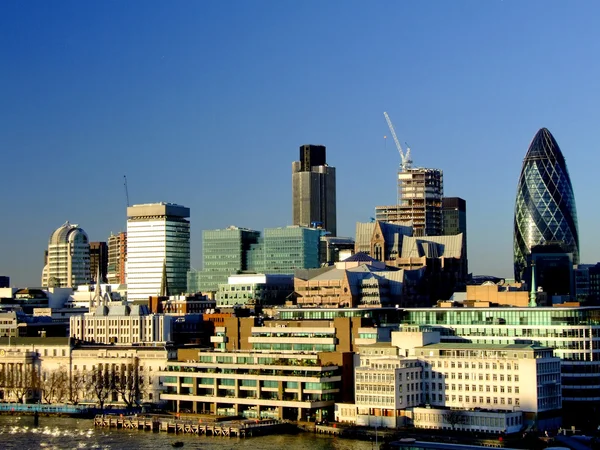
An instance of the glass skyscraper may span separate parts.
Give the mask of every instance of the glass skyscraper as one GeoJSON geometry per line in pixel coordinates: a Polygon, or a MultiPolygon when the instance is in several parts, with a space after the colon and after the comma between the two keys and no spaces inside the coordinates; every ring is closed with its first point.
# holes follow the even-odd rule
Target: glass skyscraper
{"type": "Polygon", "coordinates": [[[560,243],[567,252],[572,253],[574,265],[579,263],[579,243],[577,218],[574,194],[564,158],[556,141],[547,128],[541,128],[533,139],[524,160],[517,188],[514,222],[514,259],[515,279],[522,282],[527,264],[527,258],[533,246],[548,243],[560,243]]]}

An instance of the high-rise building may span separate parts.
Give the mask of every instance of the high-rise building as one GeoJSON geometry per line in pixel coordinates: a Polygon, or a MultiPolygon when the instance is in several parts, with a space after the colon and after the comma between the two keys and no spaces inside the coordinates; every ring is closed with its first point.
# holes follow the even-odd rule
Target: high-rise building
{"type": "Polygon", "coordinates": [[[249,269],[255,272],[273,274],[293,274],[296,269],[320,268],[320,238],[323,230],[297,226],[289,226],[277,228],[265,228],[264,237],[256,244],[251,245],[248,257],[249,269]]]}
{"type": "Polygon", "coordinates": [[[0,288],[6,288],[10,286],[10,278],[7,276],[0,276],[0,288]]]}
{"type": "Polygon", "coordinates": [[[293,274],[296,269],[316,268],[320,266],[320,238],[324,230],[295,226],[276,228],[268,228],[264,230],[264,236],[260,237],[260,232],[242,228],[232,227],[222,230],[203,231],[203,270],[197,271],[191,270],[188,274],[188,292],[217,292],[219,284],[227,284],[229,276],[245,271],[266,274],[293,274]]]}
{"type": "Polygon", "coordinates": [[[126,267],[127,245],[127,232],[121,232],[115,235],[111,233],[111,235],[108,240],[108,255],[107,278],[109,284],[126,284],[126,267]]]}
{"type": "Polygon", "coordinates": [[[336,213],[336,181],[335,168],[326,164],[326,147],[319,145],[302,145],[300,149],[300,160],[292,163],[292,196],[293,224],[305,227],[321,227],[334,236],[337,234],[336,213]]]}
{"type": "Polygon", "coordinates": [[[94,283],[98,282],[97,278],[99,270],[100,276],[100,282],[103,283],[107,281],[108,253],[108,247],[106,242],[90,242],[90,273],[91,281],[94,283]]]}
{"type": "Polygon", "coordinates": [[[538,131],[530,145],[524,160],[518,184],[514,220],[514,260],[515,280],[520,281],[531,281],[523,279],[527,265],[527,258],[533,246],[553,242],[560,242],[568,253],[572,253],[574,265],[579,263],[579,241],[576,208],[574,194],[565,160],[555,139],[545,127],[538,131]]]}
{"type": "Polygon", "coordinates": [[[163,273],[165,269],[170,294],[179,294],[186,291],[186,281],[187,273],[190,267],[190,223],[187,219],[191,216],[189,208],[171,203],[137,204],[127,208],[128,221],[127,226],[127,277],[128,301],[147,300],[151,296],[159,295],[163,273]]]}
{"type": "Polygon", "coordinates": [[[416,168],[401,168],[398,173],[398,204],[389,206],[377,206],[375,212],[376,220],[400,224],[408,224],[412,223],[414,236],[438,236],[443,234],[442,202],[443,194],[443,172],[438,169],[416,168]]]}
{"type": "Polygon", "coordinates": [[[444,197],[442,201],[443,235],[455,235],[462,234],[463,238],[463,254],[466,264],[468,260],[467,247],[467,225],[466,202],[464,199],[457,197],[444,197]]]}
{"type": "Polygon", "coordinates": [[[73,288],[90,283],[90,246],[88,237],[84,230],[75,224],[70,224],[68,221],[53,232],[49,240],[47,255],[47,262],[44,268],[42,276],[42,285],[50,287],[71,287],[73,288]]]}
{"type": "Polygon", "coordinates": [[[209,292],[218,290],[218,285],[227,283],[229,276],[239,272],[248,270],[247,255],[250,245],[256,243],[260,235],[259,231],[231,226],[225,229],[215,230],[204,230],[202,246],[203,271],[190,271],[187,278],[188,282],[188,292],[192,293],[199,292],[209,292]]]}

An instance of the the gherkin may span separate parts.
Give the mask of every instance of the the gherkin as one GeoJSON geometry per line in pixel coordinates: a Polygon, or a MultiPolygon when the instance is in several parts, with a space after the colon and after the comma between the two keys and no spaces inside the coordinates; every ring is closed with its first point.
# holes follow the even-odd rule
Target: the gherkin
{"type": "Polygon", "coordinates": [[[564,158],[556,141],[547,128],[541,128],[533,139],[524,160],[517,188],[514,222],[514,258],[515,280],[522,281],[528,257],[533,246],[550,242],[561,243],[562,247],[573,254],[573,264],[579,264],[579,242],[577,217],[574,193],[564,158]]]}

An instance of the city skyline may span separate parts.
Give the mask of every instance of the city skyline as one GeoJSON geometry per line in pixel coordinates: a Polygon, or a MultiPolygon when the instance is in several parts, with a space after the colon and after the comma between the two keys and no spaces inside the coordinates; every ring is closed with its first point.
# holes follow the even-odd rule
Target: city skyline
{"type": "Polygon", "coordinates": [[[299,5],[269,4],[263,12],[243,3],[175,5],[133,1],[126,4],[62,2],[58,4],[0,4],[0,23],[6,37],[0,45],[5,67],[0,133],[4,153],[5,213],[0,224],[0,275],[11,276],[11,285],[37,285],[50,232],[66,220],[80,224],[94,242],[126,229],[126,201],[122,177],[127,174],[131,204],[166,201],[185,205],[191,209],[191,265],[199,269],[201,258],[201,231],[236,226],[258,229],[291,225],[289,162],[295,159],[298,146],[306,142],[327,145],[328,159],[336,167],[338,236],[353,236],[355,225],[372,217],[376,205],[396,203],[396,175],[400,159],[392,143],[382,112],[389,111],[401,141],[410,143],[415,167],[435,167],[444,171],[445,196],[463,198],[468,202],[469,266],[473,273],[511,277],[514,200],[523,157],[536,130],[545,126],[558,137],[569,168],[577,205],[582,263],[600,261],[600,244],[594,240],[594,225],[600,218],[594,197],[600,186],[594,171],[600,157],[595,150],[595,106],[600,98],[594,89],[600,68],[594,58],[600,38],[595,22],[600,6],[582,1],[577,8],[556,2],[461,2],[435,5],[383,3],[376,5],[307,2],[299,5]],[[305,23],[320,33],[298,32],[305,23]]]}

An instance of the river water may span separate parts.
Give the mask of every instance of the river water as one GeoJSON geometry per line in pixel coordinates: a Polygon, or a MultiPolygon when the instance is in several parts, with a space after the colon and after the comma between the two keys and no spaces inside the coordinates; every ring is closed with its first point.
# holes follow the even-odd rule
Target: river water
{"type": "Polygon", "coordinates": [[[34,427],[33,417],[0,416],[0,448],[25,450],[38,448],[51,449],[171,449],[174,441],[182,441],[184,445],[183,449],[222,450],[302,450],[370,450],[374,447],[371,442],[351,440],[327,436],[322,436],[311,433],[301,433],[294,435],[275,435],[255,437],[245,439],[188,435],[175,435],[162,432],[97,429],[93,427],[93,420],[49,417],[40,417],[38,426],[34,427]]]}

